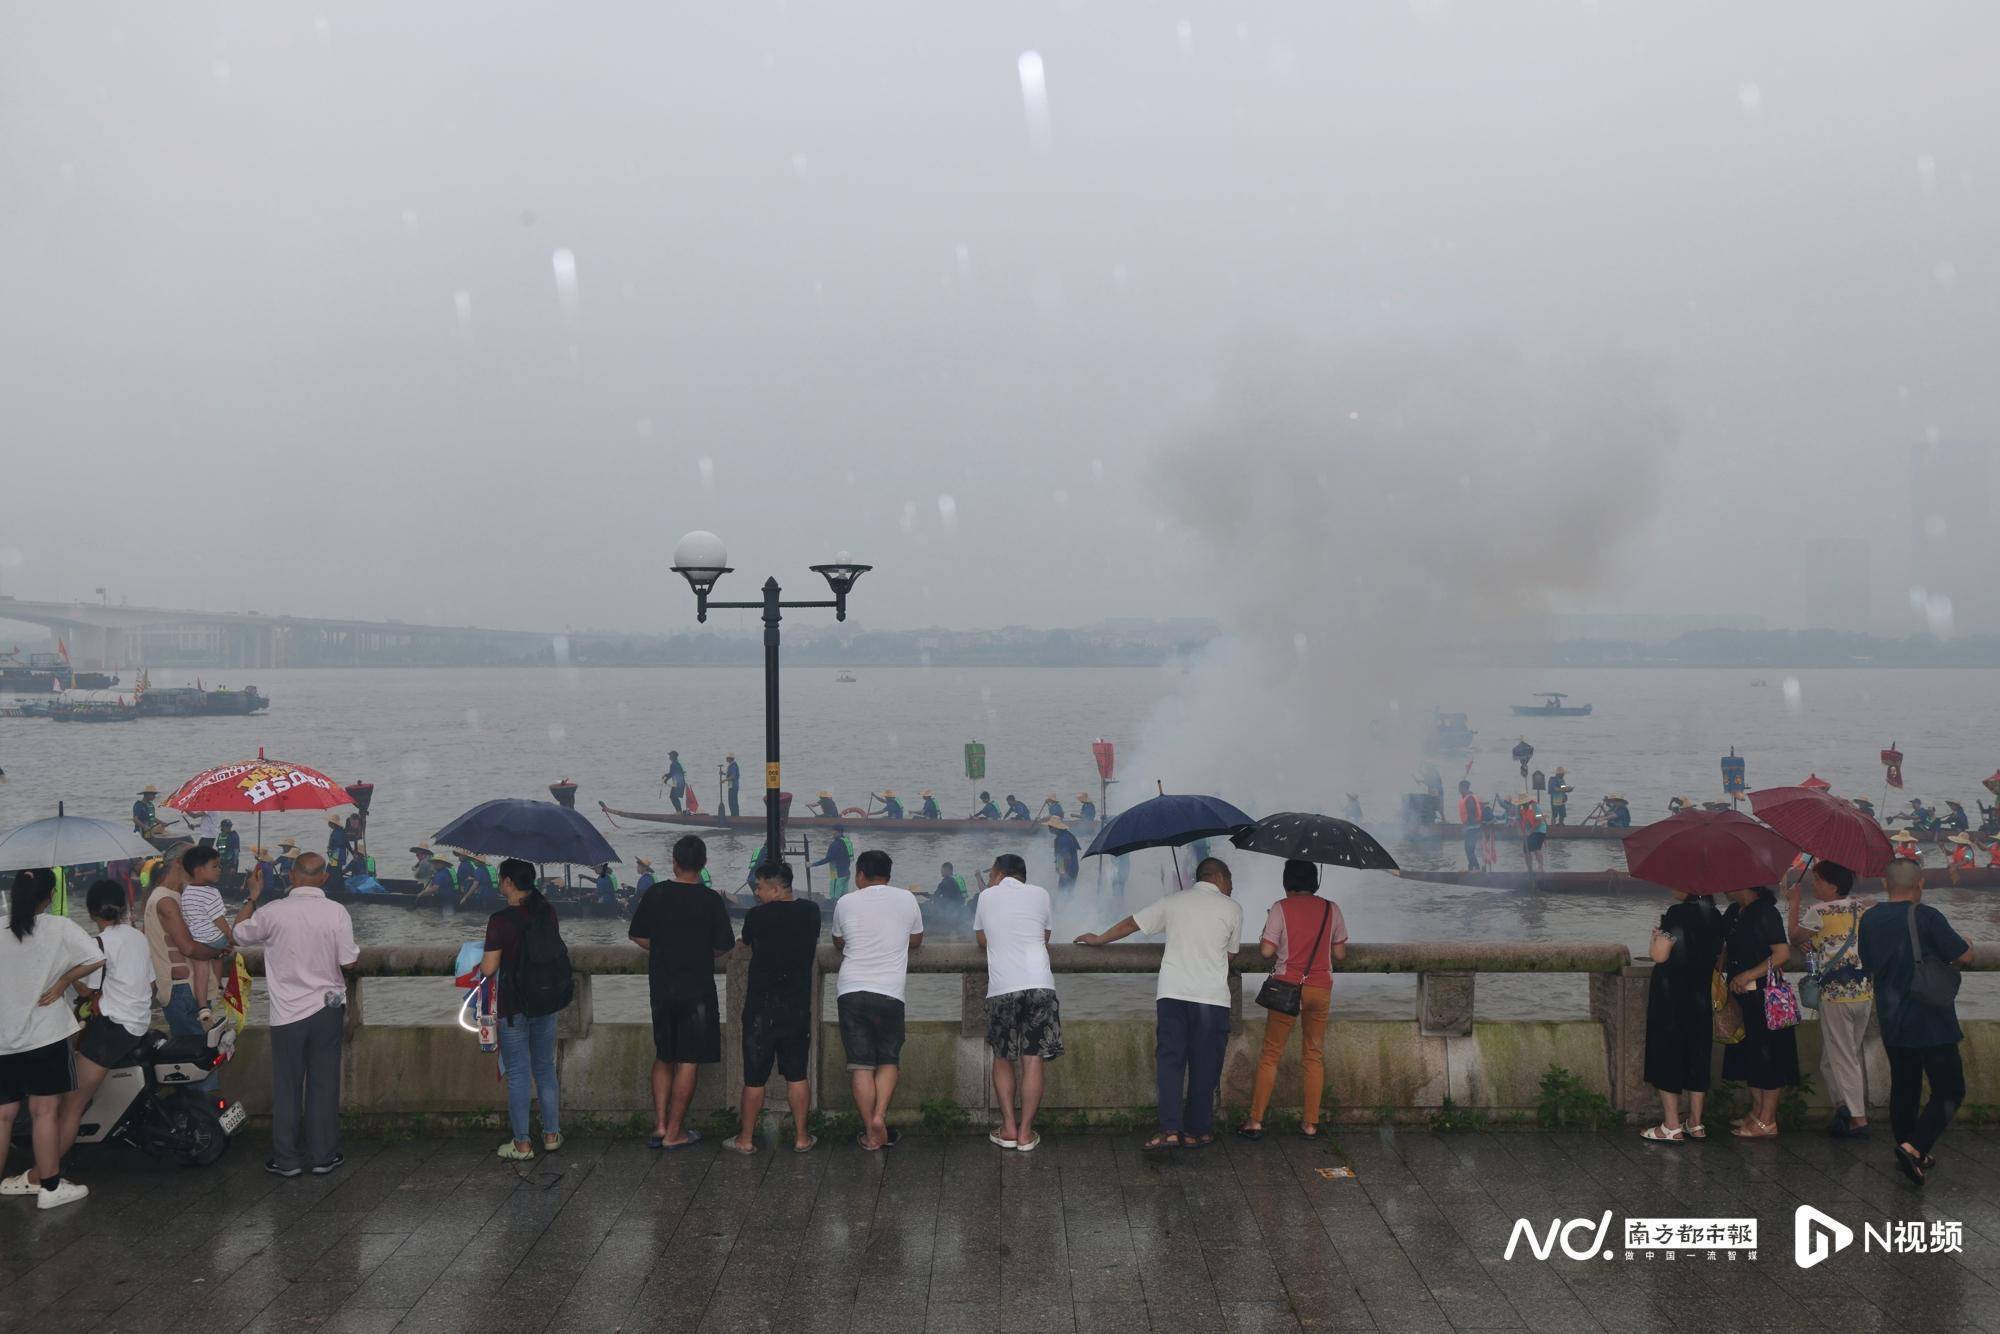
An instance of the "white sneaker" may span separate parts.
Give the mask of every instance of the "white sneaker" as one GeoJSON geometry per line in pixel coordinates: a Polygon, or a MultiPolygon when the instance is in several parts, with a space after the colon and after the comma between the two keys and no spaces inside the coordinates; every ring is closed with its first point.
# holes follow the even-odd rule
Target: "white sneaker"
{"type": "Polygon", "coordinates": [[[37,1193],[40,1185],[29,1177],[30,1168],[14,1176],[0,1180],[0,1196],[23,1196],[37,1193]]]}
{"type": "Polygon", "coordinates": [[[37,1209],[44,1210],[56,1208],[84,1199],[89,1193],[88,1187],[74,1181],[65,1179],[52,1191],[38,1189],[37,1209]]]}

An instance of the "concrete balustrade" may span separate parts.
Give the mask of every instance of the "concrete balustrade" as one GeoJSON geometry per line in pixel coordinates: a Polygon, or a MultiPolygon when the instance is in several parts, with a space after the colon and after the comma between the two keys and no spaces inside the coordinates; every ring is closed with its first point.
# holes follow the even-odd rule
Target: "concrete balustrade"
{"type": "MultiPolygon", "coordinates": [[[[1505,1119],[1531,1114],[1547,1067],[1562,1065],[1621,1111],[1649,1115],[1658,1102],[1643,1078],[1648,964],[1617,943],[1481,944],[1352,944],[1339,972],[1417,975],[1417,1011],[1409,1020],[1343,1019],[1338,1002],[1324,1042],[1328,1114],[1344,1120],[1416,1119],[1450,1104],[1505,1119]],[[1482,973],[1587,975],[1589,1018],[1484,1022],[1474,1015],[1476,978],[1482,973]]],[[[458,1027],[367,1024],[364,997],[368,978],[449,977],[457,951],[449,946],[365,949],[350,982],[343,1101],[351,1114],[494,1113],[504,1101],[492,1058],[458,1027]]],[[[634,947],[572,946],[577,992],[559,1027],[566,1111],[622,1117],[650,1108],[651,1029],[644,1023],[598,1022],[594,1015],[592,977],[645,974],[647,958],[634,947]]],[[[897,1103],[906,1116],[930,1100],[950,1100],[982,1121],[994,1113],[986,1045],[984,953],[970,943],[932,944],[911,955],[911,973],[961,976],[958,1020],[911,1020],[897,1103]]],[[[1048,1108],[1105,1117],[1154,1102],[1153,1027],[1149,1018],[1065,1019],[1066,1056],[1049,1066],[1048,1108]]],[[[1263,1039],[1265,1013],[1243,996],[1243,976],[1266,974],[1270,964],[1248,946],[1231,962],[1232,1025],[1221,1095],[1225,1105],[1246,1103],[1263,1039]]],[[[735,1024],[747,985],[748,955],[738,952],[716,963],[726,977],[722,1066],[705,1074],[695,1107],[700,1113],[733,1104],[741,1085],[740,1037],[735,1024]]],[[[852,1107],[836,1023],[824,1011],[824,974],[838,968],[838,954],[826,944],[816,962],[814,1107],[852,1107]]],[[[1056,974],[1153,974],[1163,947],[1134,943],[1107,947],[1051,946],[1056,974]]],[[[1966,1022],[1969,1103],[2000,1103],[2000,1021],[1966,1022]]],[[[246,1030],[226,1082],[255,1112],[268,1109],[268,1056],[263,1029],[246,1030]]],[[[1296,1107],[1299,1094],[1298,1044],[1293,1041],[1279,1075],[1278,1105],[1296,1107]]],[[[1804,1068],[1817,1067],[1817,1024],[1808,1020],[1799,1033],[1804,1068]]],[[[1871,1085],[1887,1092],[1886,1064],[1877,1045],[1871,1051],[1871,1085]]],[[[1982,947],[1974,968],[2000,969],[2000,949],[1982,947]]],[[[261,975],[262,961],[255,950],[247,952],[253,974],[261,975]]]]}

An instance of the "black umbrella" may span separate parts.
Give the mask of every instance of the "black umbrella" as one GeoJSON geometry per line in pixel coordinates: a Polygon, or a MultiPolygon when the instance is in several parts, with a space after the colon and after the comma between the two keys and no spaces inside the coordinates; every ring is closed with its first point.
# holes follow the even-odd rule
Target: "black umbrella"
{"type": "Polygon", "coordinates": [[[1151,847],[1177,847],[1205,838],[1224,836],[1252,822],[1248,815],[1221,798],[1199,795],[1163,794],[1137,804],[1105,821],[1084,856],[1116,856],[1151,847]]]}
{"type": "Polygon", "coordinates": [[[540,864],[555,863],[598,865],[619,862],[620,858],[600,833],[579,812],[547,802],[502,798],[480,804],[443,828],[434,837],[434,843],[480,854],[516,858],[540,864]]]}
{"type": "Polygon", "coordinates": [[[1398,870],[1397,863],[1374,837],[1355,823],[1334,817],[1313,813],[1285,812],[1269,816],[1233,834],[1231,842],[1238,848],[1278,857],[1357,869],[1398,870]]]}

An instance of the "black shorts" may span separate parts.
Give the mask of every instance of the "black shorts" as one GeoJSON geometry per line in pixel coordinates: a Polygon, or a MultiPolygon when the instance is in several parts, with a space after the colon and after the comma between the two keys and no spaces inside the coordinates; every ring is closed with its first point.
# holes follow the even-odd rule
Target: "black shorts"
{"type": "Polygon", "coordinates": [[[809,1011],[750,1009],[746,1008],[742,1023],[743,1074],[745,1087],[762,1087],[768,1083],[774,1065],[788,1083],[799,1083],[808,1078],[810,1064],[811,1020],[809,1011]]]}
{"type": "Polygon", "coordinates": [[[838,997],[839,1030],[850,1071],[874,1069],[880,1066],[898,1066],[905,1037],[905,1007],[903,1001],[873,992],[856,991],[838,997]]]}
{"type": "Polygon", "coordinates": [[[1546,834],[1539,832],[1535,832],[1527,835],[1524,841],[1526,850],[1530,852],[1540,851],[1546,841],[1546,834]]]}
{"type": "Polygon", "coordinates": [[[131,1063],[146,1035],[133,1035],[122,1025],[100,1014],[94,1014],[86,1021],[78,1051],[80,1056],[107,1070],[131,1063]]]}
{"type": "Polygon", "coordinates": [[[665,999],[655,1000],[652,1011],[652,1025],[657,1060],[669,1064],[711,1064],[721,1061],[720,1015],[713,997],[688,1001],[665,999]]]}
{"type": "Polygon", "coordinates": [[[34,1049],[0,1056],[0,1105],[15,1103],[26,1097],[58,1095],[72,1091],[76,1086],[74,1050],[66,1039],[34,1049]]]}
{"type": "Polygon", "coordinates": [[[999,1059],[1012,1060],[1025,1056],[1053,1059],[1062,1055],[1064,1050],[1057,992],[1047,989],[1031,989],[989,997],[986,1002],[988,1045],[999,1059]]]}

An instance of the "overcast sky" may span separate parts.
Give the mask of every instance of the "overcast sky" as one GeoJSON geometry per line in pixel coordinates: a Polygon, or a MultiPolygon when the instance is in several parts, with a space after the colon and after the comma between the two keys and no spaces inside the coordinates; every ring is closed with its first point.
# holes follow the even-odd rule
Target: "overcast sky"
{"type": "MultiPolygon", "coordinates": [[[[1592,469],[1591,484],[1499,488],[1500,526],[1578,536],[1528,548],[1561,607],[1799,617],[1801,546],[1816,533],[1870,538],[1876,623],[1908,622],[1911,446],[1924,439],[2000,440],[2000,86],[1991,69],[2000,20],[1990,3],[1411,3],[732,4],[246,3],[43,4],[10,11],[0,61],[0,592],[293,612],[538,627],[672,628],[691,622],[691,598],[665,568],[678,535],[705,526],[729,542],[739,597],[772,571],[806,592],[805,565],[844,549],[874,563],[854,610],[870,626],[1085,623],[1107,614],[1213,613],[1228,594],[1230,547],[1203,539],[1183,455],[1204,440],[1258,469],[1257,433],[1217,423],[1258,384],[1266,348],[1296,378],[1291,447],[1382,403],[1469,363],[1523,366],[1533,412],[1601,423],[1608,438],[1530,451],[1521,467],[1592,469]],[[1636,397],[1632,416],[1569,405],[1608,360],[1636,397]],[[1604,504],[1626,486],[1612,523],[1537,508],[1604,504]]],[[[1384,562],[1468,520],[1464,500],[1441,514],[1372,455],[1350,495],[1335,451],[1325,522],[1351,505],[1393,506],[1384,562]]],[[[1488,475],[1432,448],[1409,455],[1440,486],[1488,475]]],[[[1968,576],[1991,581],[1990,543],[1963,533],[1968,576]]]]}

